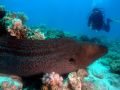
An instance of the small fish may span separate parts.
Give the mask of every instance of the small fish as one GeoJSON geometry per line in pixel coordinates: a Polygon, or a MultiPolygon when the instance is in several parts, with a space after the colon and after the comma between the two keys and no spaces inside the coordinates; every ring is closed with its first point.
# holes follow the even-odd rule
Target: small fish
{"type": "Polygon", "coordinates": [[[0,39],[0,73],[17,75],[19,76],[26,77],[43,73],[46,73],[53,72],[53,71],[62,75],[79,69],[80,68],[85,68],[93,62],[98,58],[102,56],[106,53],[107,53],[107,48],[104,46],[95,44],[85,43],[80,43],[74,40],[66,38],[62,38],[60,39],[41,40],[24,40],[6,39],[0,39]]]}

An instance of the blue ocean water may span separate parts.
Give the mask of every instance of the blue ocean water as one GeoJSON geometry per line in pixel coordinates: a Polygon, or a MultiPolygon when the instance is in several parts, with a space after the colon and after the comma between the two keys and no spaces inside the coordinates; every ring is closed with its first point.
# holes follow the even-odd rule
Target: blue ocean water
{"type": "Polygon", "coordinates": [[[119,12],[120,4],[120,0],[0,0],[0,4],[5,5],[6,9],[11,11],[20,12],[24,12],[29,18],[28,22],[26,23],[29,25],[35,25],[44,24],[51,27],[61,29],[65,31],[69,32],[76,35],[80,35],[83,34],[88,35],[92,37],[93,36],[107,37],[110,39],[108,40],[113,39],[120,38],[120,10],[119,12]],[[106,18],[108,17],[116,20],[116,22],[112,22],[111,27],[111,29],[109,33],[107,33],[103,31],[96,32],[91,30],[87,26],[87,22],[90,11],[95,7],[99,7],[103,9],[106,18]]]}
{"type": "MultiPolygon", "coordinates": [[[[91,80],[91,81],[98,80],[98,82],[95,82],[98,84],[99,88],[102,88],[102,84],[103,86],[104,88],[98,90],[120,90],[120,83],[119,85],[120,79],[120,68],[119,70],[120,64],[120,41],[118,41],[116,39],[120,39],[120,0],[0,0],[0,5],[4,5],[6,9],[6,10],[11,11],[19,12],[23,12],[27,15],[29,19],[26,24],[29,26],[34,26],[38,25],[43,24],[49,27],[56,28],[57,28],[66,32],[69,32],[74,35],[87,35],[91,37],[95,37],[94,36],[103,38],[109,40],[107,41],[114,40],[117,42],[109,42],[112,43],[107,45],[109,50],[106,56],[101,58],[89,68],[89,72],[91,80]],[[113,20],[113,21],[111,24],[111,28],[110,32],[106,32],[102,30],[97,32],[90,29],[87,25],[88,18],[90,14],[91,10],[95,7],[97,7],[102,9],[105,15],[105,18],[109,18],[113,20]],[[106,88],[104,86],[106,86],[107,89],[103,89],[106,88]],[[92,74],[93,77],[91,77],[92,74]],[[108,85],[108,89],[107,87],[108,85]]],[[[6,58],[6,56],[9,58],[9,54],[5,56],[2,56],[6,58]]],[[[30,88],[32,86],[31,84],[30,88]]]]}

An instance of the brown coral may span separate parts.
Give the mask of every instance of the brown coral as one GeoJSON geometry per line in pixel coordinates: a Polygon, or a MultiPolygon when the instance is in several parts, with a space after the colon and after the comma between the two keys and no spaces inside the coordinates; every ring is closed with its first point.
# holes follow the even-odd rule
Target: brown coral
{"type": "MultiPolygon", "coordinates": [[[[62,81],[61,76],[60,76],[56,73],[52,73],[44,75],[44,77],[42,78],[44,85],[42,86],[42,90],[81,90],[83,81],[83,79],[87,74],[86,70],[82,69],[80,69],[76,72],[71,72],[68,76],[68,77],[65,81],[65,82],[62,81]]],[[[89,84],[84,84],[83,87],[84,89],[86,85],[87,85],[89,84]]]]}
{"type": "Polygon", "coordinates": [[[9,31],[10,36],[13,36],[17,38],[18,39],[26,39],[27,38],[26,35],[27,32],[25,28],[23,27],[20,28],[22,29],[18,29],[8,28],[8,33],[9,31]]]}
{"type": "Polygon", "coordinates": [[[38,32],[30,30],[29,29],[28,33],[32,33],[32,35],[26,37],[29,39],[34,40],[45,40],[45,38],[44,34],[40,33],[42,32],[38,32]]]}

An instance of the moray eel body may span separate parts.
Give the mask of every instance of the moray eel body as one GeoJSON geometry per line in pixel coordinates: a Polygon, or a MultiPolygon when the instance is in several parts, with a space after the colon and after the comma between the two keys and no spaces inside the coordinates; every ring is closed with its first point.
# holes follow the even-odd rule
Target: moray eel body
{"type": "Polygon", "coordinates": [[[60,74],[65,74],[76,70],[80,68],[85,68],[95,60],[103,55],[107,52],[107,48],[101,45],[92,44],[86,43],[79,43],[71,39],[65,38],[63,38],[61,39],[40,40],[24,40],[6,39],[0,39],[0,73],[8,74],[12,74],[20,76],[26,77],[39,74],[41,73],[52,72],[56,72],[60,74]]]}

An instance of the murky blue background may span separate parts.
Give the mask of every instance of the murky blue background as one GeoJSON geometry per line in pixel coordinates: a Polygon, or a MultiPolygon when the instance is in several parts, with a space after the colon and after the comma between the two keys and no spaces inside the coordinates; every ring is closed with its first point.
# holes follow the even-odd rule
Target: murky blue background
{"type": "Polygon", "coordinates": [[[120,38],[120,22],[113,22],[111,25],[111,31],[108,33],[107,33],[103,31],[98,32],[92,31],[87,27],[87,20],[91,10],[96,6],[102,8],[105,13],[105,17],[108,17],[114,19],[120,20],[120,0],[0,0],[0,4],[6,5],[5,6],[7,10],[9,10],[19,12],[24,12],[29,18],[28,22],[26,23],[29,25],[35,25],[44,24],[51,27],[56,28],[58,28],[68,32],[79,35],[79,34],[83,34],[91,36],[109,37],[109,40],[112,39],[120,38]]]}

